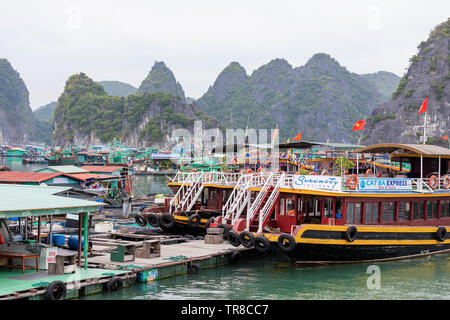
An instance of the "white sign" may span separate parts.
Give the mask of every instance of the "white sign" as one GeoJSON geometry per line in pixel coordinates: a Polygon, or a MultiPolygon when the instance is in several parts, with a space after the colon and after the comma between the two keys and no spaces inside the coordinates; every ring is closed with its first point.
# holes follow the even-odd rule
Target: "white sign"
{"type": "Polygon", "coordinates": [[[293,188],[298,189],[323,189],[335,191],[341,191],[342,187],[341,179],[339,177],[331,176],[299,175],[295,175],[293,181],[293,188]]]}
{"type": "Polygon", "coordinates": [[[410,179],[402,178],[385,178],[387,179],[379,178],[360,178],[358,184],[359,190],[362,191],[403,191],[407,190],[412,191],[412,184],[410,179]]]}

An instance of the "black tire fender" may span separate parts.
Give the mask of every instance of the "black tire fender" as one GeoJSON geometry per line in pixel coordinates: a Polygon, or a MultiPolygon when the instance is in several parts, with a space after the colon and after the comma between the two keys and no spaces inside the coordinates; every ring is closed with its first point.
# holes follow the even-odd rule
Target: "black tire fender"
{"type": "Polygon", "coordinates": [[[238,251],[233,252],[230,256],[230,263],[234,264],[238,263],[241,257],[241,253],[238,251]]]}
{"type": "Polygon", "coordinates": [[[237,247],[241,245],[240,238],[239,234],[235,231],[234,230],[230,230],[227,234],[227,239],[233,246],[237,247]]]}
{"type": "Polygon", "coordinates": [[[266,237],[258,235],[259,236],[255,236],[253,240],[253,245],[257,251],[262,253],[267,252],[270,248],[270,242],[266,237]]]}
{"type": "Polygon", "coordinates": [[[227,239],[227,234],[230,230],[230,227],[226,224],[220,224],[216,227],[224,229],[224,231],[223,235],[224,239],[227,239]]]}
{"type": "Polygon", "coordinates": [[[175,223],[175,220],[172,214],[168,213],[165,213],[161,216],[160,221],[160,225],[163,227],[168,229],[173,227],[175,223]]]}
{"type": "Polygon", "coordinates": [[[104,285],[104,290],[110,292],[118,290],[123,288],[123,280],[120,278],[115,276],[110,279],[104,285]]]}
{"type": "Polygon", "coordinates": [[[199,274],[201,269],[201,268],[199,264],[189,263],[188,262],[187,269],[188,274],[199,274]]]}
{"type": "Polygon", "coordinates": [[[439,227],[437,231],[436,232],[436,239],[440,242],[441,242],[445,241],[446,237],[447,231],[445,227],[439,227]]]}
{"type": "Polygon", "coordinates": [[[61,280],[57,280],[52,282],[51,282],[47,288],[45,295],[46,299],[49,300],[64,300],[66,296],[67,292],[67,288],[64,282],[60,281],[61,280]]]}
{"type": "Polygon", "coordinates": [[[357,238],[358,232],[357,228],[354,226],[349,226],[345,233],[345,238],[348,242],[352,242],[357,238]]]}
{"type": "Polygon", "coordinates": [[[145,216],[143,214],[139,213],[137,215],[136,213],[135,220],[136,222],[139,226],[144,227],[147,225],[147,220],[145,216]]]}
{"type": "Polygon", "coordinates": [[[209,228],[212,222],[213,223],[215,221],[215,217],[210,217],[205,225],[205,229],[209,228]]]}
{"type": "Polygon", "coordinates": [[[188,226],[192,228],[195,228],[199,226],[200,222],[200,216],[198,214],[194,214],[190,216],[189,215],[188,222],[188,226]]]}
{"type": "Polygon", "coordinates": [[[294,237],[292,235],[284,233],[285,234],[280,235],[278,239],[278,247],[283,251],[289,253],[295,250],[296,245],[296,241],[294,237]]]}
{"type": "Polygon", "coordinates": [[[153,213],[151,213],[147,216],[147,220],[148,224],[149,224],[154,227],[159,227],[160,225],[160,218],[157,214],[153,213]]]}
{"type": "Polygon", "coordinates": [[[253,245],[253,241],[254,237],[252,233],[248,231],[244,231],[240,233],[239,238],[240,241],[243,246],[247,248],[251,248],[253,245]]]}

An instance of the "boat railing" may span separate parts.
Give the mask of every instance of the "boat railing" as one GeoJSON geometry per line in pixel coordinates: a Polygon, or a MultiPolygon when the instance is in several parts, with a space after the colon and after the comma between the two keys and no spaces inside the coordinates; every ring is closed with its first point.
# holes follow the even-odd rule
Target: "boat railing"
{"type": "Polygon", "coordinates": [[[230,219],[234,220],[236,216],[236,211],[242,212],[244,205],[248,201],[250,193],[249,188],[250,183],[252,179],[252,174],[247,175],[241,175],[233,190],[225,204],[222,208],[222,221],[226,222],[225,221],[230,219]]]}
{"type": "Polygon", "coordinates": [[[246,222],[246,226],[247,230],[249,229],[249,225],[251,220],[255,215],[257,211],[260,207],[264,199],[266,198],[267,194],[273,185],[274,173],[270,173],[264,184],[247,212],[246,222]]]}
{"type": "MultiPolygon", "coordinates": [[[[266,203],[260,212],[259,217],[258,233],[261,233],[263,228],[263,223],[266,219],[271,210],[271,209],[275,202],[280,192],[280,188],[281,186],[284,182],[285,174],[283,173],[278,179],[274,179],[273,182],[277,181],[266,203]]],[[[248,225],[247,223],[247,227],[249,227],[248,225]]]]}

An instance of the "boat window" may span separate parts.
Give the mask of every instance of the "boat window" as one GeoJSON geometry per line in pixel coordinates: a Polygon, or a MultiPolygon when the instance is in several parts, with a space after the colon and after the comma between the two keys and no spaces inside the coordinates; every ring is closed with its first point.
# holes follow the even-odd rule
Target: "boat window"
{"type": "Polygon", "coordinates": [[[338,197],[335,201],[335,204],[334,215],[336,219],[341,219],[343,218],[342,215],[343,200],[339,198],[338,197]]]}
{"type": "Polygon", "coordinates": [[[383,210],[382,221],[385,222],[394,222],[395,220],[395,202],[384,202],[383,205],[383,210]]]}
{"type": "Polygon", "coordinates": [[[346,214],[346,223],[353,223],[354,219],[354,203],[347,203],[346,214]]]}
{"type": "Polygon", "coordinates": [[[332,210],[333,202],[332,198],[326,198],[323,203],[324,209],[324,217],[327,218],[332,218],[332,210]]]}
{"type": "Polygon", "coordinates": [[[314,201],[313,199],[309,199],[306,204],[307,210],[307,215],[310,216],[314,216],[314,206],[313,208],[314,201]]]}
{"type": "Polygon", "coordinates": [[[450,200],[445,200],[447,201],[441,201],[446,203],[445,204],[446,208],[443,210],[441,210],[441,217],[450,217],[450,200]]]}
{"type": "Polygon", "coordinates": [[[279,212],[280,215],[284,215],[285,213],[285,199],[283,198],[281,198],[279,204],[280,207],[279,212]]]}
{"type": "Polygon", "coordinates": [[[427,219],[433,219],[437,218],[437,201],[428,201],[427,204],[427,219]]]}
{"type": "Polygon", "coordinates": [[[446,203],[447,210],[445,211],[447,212],[446,217],[450,217],[450,200],[447,200],[446,203]]]}
{"type": "Polygon", "coordinates": [[[410,220],[411,209],[411,205],[410,202],[400,202],[398,203],[399,209],[399,221],[406,221],[410,220]]]}
{"type": "Polygon", "coordinates": [[[373,203],[365,203],[365,207],[364,222],[366,224],[370,224],[372,223],[373,211],[373,203]]]}
{"type": "Polygon", "coordinates": [[[420,202],[414,202],[413,205],[413,218],[416,220],[424,219],[424,205],[423,201],[418,201],[420,202]]]}
{"type": "Polygon", "coordinates": [[[322,200],[317,200],[315,201],[316,203],[315,208],[316,208],[315,212],[315,216],[321,216],[322,208],[322,200]]]}
{"type": "Polygon", "coordinates": [[[361,207],[362,209],[361,203],[355,203],[355,223],[360,223],[361,221],[361,207]]]}
{"type": "Polygon", "coordinates": [[[294,211],[295,213],[295,200],[291,199],[286,199],[286,212],[289,212],[294,211]]]}
{"type": "Polygon", "coordinates": [[[373,203],[373,223],[378,223],[379,221],[379,203],[373,203]]]}

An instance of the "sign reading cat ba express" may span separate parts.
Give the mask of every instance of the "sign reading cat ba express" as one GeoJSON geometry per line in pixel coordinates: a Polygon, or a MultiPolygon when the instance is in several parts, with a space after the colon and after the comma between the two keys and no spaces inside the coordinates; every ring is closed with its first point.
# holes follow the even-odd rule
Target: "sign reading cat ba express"
{"type": "Polygon", "coordinates": [[[340,178],[332,176],[324,176],[302,175],[295,175],[293,181],[293,188],[300,189],[323,189],[335,191],[341,191],[342,184],[340,178]]]}
{"type": "Polygon", "coordinates": [[[377,178],[360,178],[358,183],[360,191],[412,191],[412,185],[410,179],[392,178],[387,179],[377,178]]]}

